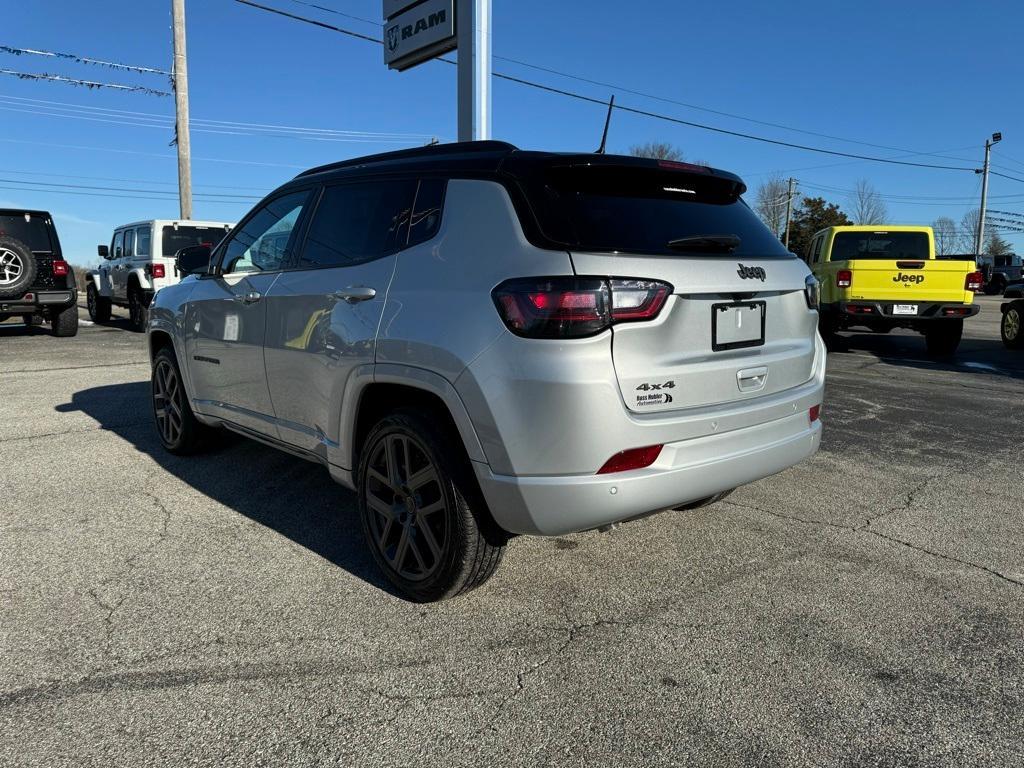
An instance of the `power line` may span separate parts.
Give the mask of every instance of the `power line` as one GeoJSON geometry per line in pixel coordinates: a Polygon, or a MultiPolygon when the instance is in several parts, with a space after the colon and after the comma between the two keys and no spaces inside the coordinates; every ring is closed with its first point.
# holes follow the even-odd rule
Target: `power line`
{"type": "Polygon", "coordinates": [[[70,60],[80,63],[102,66],[115,69],[140,73],[173,76],[171,72],[154,68],[135,65],[131,65],[80,56],[76,54],[25,48],[19,48],[0,44],[0,52],[6,53],[18,56],[25,55],[31,55],[70,60]]]}
{"type": "MultiPolygon", "coordinates": [[[[80,179],[104,181],[110,181],[135,184],[150,184],[176,186],[177,181],[165,181],[150,179],[137,179],[118,177],[113,177],[58,173],[9,169],[5,168],[4,172],[8,174],[23,175],[34,177],[48,176],[57,178],[72,179],[80,179]]],[[[250,191],[260,191],[256,188],[232,185],[205,184],[206,185],[198,185],[202,188],[250,191]]]]}
{"type": "MultiPolygon", "coordinates": [[[[160,190],[136,189],[131,188],[85,185],[55,183],[57,182],[36,182],[24,180],[0,178],[0,183],[7,184],[20,184],[38,187],[46,186],[71,189],[110,191],[123,192],[136,192],[146,194],[171,194],[176,196],[176,192],[160,190]]],[[[219,193],[204,193],[206,197],[215,198],[224,198],[258,200],[262,199],[262,195],[246,195],[238,193],[229,194],[219,193]]]]}
{"type": "Polygon", "coordinates": [[[1019,178],[1005,174],[990,170],[989,173],[992,175],[998,176],[1004,178],[1022,183],[1024,183],[1024,179],[1019,178]]]}
{"type": "Polygon", "coordinates": [[[37,80],[59,82],[76,86],[97,89],[102,88],[120,90],[126,92],[133,92],[164,97],[171,96],[170,92],[162,91],[146,87],[101,82],[71,78],[47,73],[29,73],[0,68],[0,74],[13,76],[23,80],[37,80]]]}
{"type": "MultiPolygon", "coordinates": [[[[800,150],[881,163],[935,169],[966,171],[973,172],[975,168],[921,163],[849,153],[774,139],[695,122],[632,107],[616,104],[613,108],[619,111],[726,135],[800,150]]],[[[267,12],[330,30],[383,46],[381,39],[359,33],[248,0],[234,0],[235,2],[267,12]]],[[[601,99],[493,71],[493,77],[607,108],[607,103],[601,99]]],[[[451,65],[457,62],[441,56],[438,60],[451,65]]]]}
{"type": "MultiPolygon", "coordinates": [[[[6,186],[0,185],[0,189],[15,191],[95,197],[117,198],[122,199],[164,201],[173,203],[177,201],[176,193],[163,197],[139,195],[112,194],[94,191],[76,191],[56,189],[48,190],[33,189],[17,186],[6,186]]],[[[252,207],[252,201],[246,200],[204,200],[200,201],[206,203],[219,203],[252,207]]]]}
{"type": "MultiPolygon", "coordinates": [[[[191,121],[194,126],[217,128],[239,128],[256,132],[277,132],[307,134],[313,136],[394,139],[405,139],[416,141],[432,138],[433,134],[419,133],[363,131],[317,128],[248,122],[193,118],[191,121]]],[[[0,102],[15,106],[30,106],[42,109],[58,110],[104,117],[115,117],[119,120],[136,120],[142,123],[157,123],[163,127],[173,123],[173,116],[156,113],[117,109],[0,94],[0,102]]]]}
{"type": "MultiPolygon", "coordinates": [[[[937,152],[917,152],[907,149],[874,143],[808,130],[689,103],[664,96],[594,79],[510,57],[495,54],[492,58],[565,78],[673,105],[752,123],[831,140],[905,153],[909,156],[931,156],[967,162],[965,158],[948,156],[937,152]]],[[[380,28],[380,22],[340,11],[336,9],[303,0],[289,0],[294,3],[357,21],[380,28]]]]}

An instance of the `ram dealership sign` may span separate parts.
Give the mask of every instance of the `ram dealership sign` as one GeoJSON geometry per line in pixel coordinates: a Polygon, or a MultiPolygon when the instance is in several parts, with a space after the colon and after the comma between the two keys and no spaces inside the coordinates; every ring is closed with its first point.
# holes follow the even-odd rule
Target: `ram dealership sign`
{"type": "Polygon", "coordinates": [[[455,0],[425,0],[414,4],[406,0],[384,0],[383,7],[386,20],[384,24],[384,58],[389,68],[402,71],[456,48],[455,0]]]}

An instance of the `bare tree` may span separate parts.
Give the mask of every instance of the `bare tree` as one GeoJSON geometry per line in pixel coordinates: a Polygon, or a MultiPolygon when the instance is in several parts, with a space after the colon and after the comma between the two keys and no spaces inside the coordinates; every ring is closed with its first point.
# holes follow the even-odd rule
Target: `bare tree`
{"type": "Polygon", "coordinates": [[[853,194],[850,200],[850,205],[853,219],[856,224],[879,224],[884,223],[888,215],[887,208],[880,195],[867,179],[861,179],[857,183],[853,194]]]}
{"type": "Polygon", "coordinates": [[[758,187],[755,198],[754,209],[757,214],[774,235],[781,238],[785,227],[786,208],[789,191],[787,180],[778,175],[773,175],[767,179],[758,187]]]}
{"type": "Polygon", "coordinates": [[[988,231],[985,237],[985,244],[984,251],[986,255],[993,256],[1003,256],[1012,253],[1013,250],[1011,244],[1002,237],[999,233],[993,229],[988,231]]]}
{"type": "Polygon", "coordinates": [[[941,256],[953,254],[957,252],[958,237],[957,228],[955,221],[948,217],[943,216],[938,218],[931,224],[934,231],[935,243],[937,254],[941,256]]]}
{"type": "Polygon", "coordinates": [[[979,209],[971,209],[964,214],[961,219],[956,246],[956,252],[962,254],[975,254],[975,243],[980,217],[980,213],[979,209]]]}
{"type": "Polygon", "coordinates": [[[641,157],[661,159],[673,161],[681,161],[685,158],[682,151],[671,144],[664,142],[649,142],[641,145],[634,145],[630,150],[630,154],[637,157],[641,157]]]}

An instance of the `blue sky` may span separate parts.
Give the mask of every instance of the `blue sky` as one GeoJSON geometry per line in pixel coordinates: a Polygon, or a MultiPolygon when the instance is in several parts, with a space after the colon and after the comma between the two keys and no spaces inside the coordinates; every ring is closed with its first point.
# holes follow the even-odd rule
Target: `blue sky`
{"type": "MultiPolygon", "coordinates": [[[[738,0],[731,2],[494,0],[494,54],[617,86],[594,85],[498,59],[494,70],[603,99],[616,92],[617,103],[731,130],[840,151],[955,166],[980,167],[983,139],[996,130],[1005,136],[992,155],[996,170],[1024,180],[1024,59],[1019,55],[1024,3],[998,0],[980,6],[948,0],[833,2],[738,0]],[[628,93],[627,89],[657,95],[668,102],[628,93]]],[[[237,221],[258,198],[303,168],[330,161],[455,136],[455,67],[435,62],[399,75],[384,68],[381,47],[224,0],[187,0],[192,117],[207,122],[192,133],[197,218],[237,221]],[[252,124],[331,130],[336,133],[277,136],[252,124]]],[[[173,99],[0,77],[0,205],[53,210],[69,260],[88,264],[117,223],[177,216],[175,159],[166,118],[173,115],[173,99]]],[[[794,175],[806,195],[820,194],[845,207],[856,180],[866,178],[885,196],[893,223],[928,223],[941,214],[956,219],[977,204],[981,178],[972,172],[924,169],[851,160],[760,143],[634,115],[616,113],[610,135],[610,152],[653,140],[673,142],[691,157],[742,174],[752,190],[771,172],[794,175]]],[[[5,5],[0,45],[56,51],[166,70],[171,66],[169,2],[41,0],[5,5]]],[[[604,116],[602,107],[498,80],[494,85],[494,135],[525,148],[588,150],[597,146],[604,116]]],[[[169,90],[166,76],[133,73],[35,56],[0,55],[0,68],[169,90]]],[[[267,5],[379,37],[379,26],[315,9],[294,0],[259,0],[267,5]]],[[[993,176],[989,208],[1024,213],[1024,183],[993,176]]],[[[309,0],[370,21],[380,18],[381,0],[309,0]]],[[[1008,238],[1024,252],[1024,236],[1008,238]]]]}

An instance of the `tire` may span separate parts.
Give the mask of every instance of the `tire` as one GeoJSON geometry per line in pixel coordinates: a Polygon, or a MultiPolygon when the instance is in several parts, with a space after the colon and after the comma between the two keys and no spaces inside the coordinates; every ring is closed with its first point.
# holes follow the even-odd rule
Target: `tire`
{"type": "Polygon", "coordinates": [[[51,320],[53,335],[59,337],[72,337],[77,335],[79,326],[79,320],[77,304],[73,304],[54,314],[51,320]]]}
{"type": "Polygon", "coordinates": [[[925,331],[925,338],[928,354],[933,357],[944,358],[953,356],[961,340],[963,329],[963,319],[954,319],[952,320],[942,320],[934,321],[925,331]]]}
{"type": "Polygon", "coordinates": [[[1000,325],[1001,337],[1004,344],[1008,349],[1024,349],[1024,300],[1017,300],[1010,303],[1002,317],[1000,325]]]}
{"type": "Polygon", "coordinates": [[[37,271],[37,265],[35,257],[31,250],[23,243],[15,238],[0,234],[0,298],[19,298],[30,289],[35,280],[37,271]]]}
{"type": "Polygon", "coordinates": [[[199,452],[213,443],[214,430],[198,421],[191,408],[183,383],[181,372],[173,352],[169,347],[163,347],[153,358],[151,381],[151,399],[153,406],[154,420],[161,443],[168,452],[178,455],[187,455],[199,452]]]}
{"type": "Polygon", "coordinates": [[[133,330],[137,332],[144,332],[147,327],[149,319],[149,309],[146,304],[144,295],[142,291],[138,286],[130,287],[128,295],[130,324],[133,330]]]}
{"type": "Polygon", "coordinates": [[[702,508],[718,502],[726,498],[733,493],[735,489],[729,489],[709,497],[674,508],[674,511],[690,511],[702,508]]]}
{"type": "Polygon", "coordinates": [[[401,410],[381,419],[370,431],[361,454],[358,476],[359,508],[364,537],[379,568],[401,595],[414,602],[430,602],[450,598],[480,586],[494,574],[503,556],[505,537],[495,529],[465,455],[458,435],[450,434],[439,419],[416,411],[401,410]]]}
{"type": "Polygon", "coordinates": [[[94,284],[90,283],[87,288],[87,306],[90,319],[94,322],[101,323],[109,321],[111,314],[111,299],[100,296],[94,284]]]}

